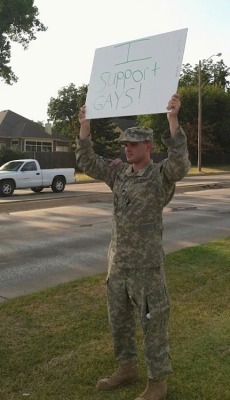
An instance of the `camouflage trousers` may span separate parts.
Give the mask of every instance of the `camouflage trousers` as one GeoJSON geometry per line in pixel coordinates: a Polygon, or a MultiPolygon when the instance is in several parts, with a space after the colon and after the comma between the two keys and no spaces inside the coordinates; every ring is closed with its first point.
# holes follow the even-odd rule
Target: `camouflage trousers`
{"type": "Polygon", "coordinates": [[[137,354],[136,331],[136,314],[140,318],[143,334],[143,346],[145,359],[148,370],[148,377],[151,379],[159,379],[163,378],[172,371],[169,354],[168,337],[169,303],[163,267],[147,269],[146,268],[134,269],[129,268],[115,269],[111,269],[107,278],[107,292],[109,320],[114,344],[114,351],[116,359],[119,363],[130,362],[135,361],[137,354]]]}

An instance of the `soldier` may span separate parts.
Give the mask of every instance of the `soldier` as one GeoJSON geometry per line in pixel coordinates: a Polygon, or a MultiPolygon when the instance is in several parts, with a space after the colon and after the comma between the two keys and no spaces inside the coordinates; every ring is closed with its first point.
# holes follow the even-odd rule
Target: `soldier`
{"type": "Polygon", "coordinates": [[[162,135],[162,141],[168,148],[168,158],[159,163],[153,163],[151,159],[151,150],[153,143],[153,133],[151,129],[142,127],[127,128],[121,141],[125,148],[127,163],[119,162],[107,163],[94,152],[90,134],[90,121],[86,119],[85,106],[79,110],[80,134],[76,140],[77,144],[76,157],[78,166],[89,176],[106,182],[113,192],[113,200],[114,204],[112,234],[108,257],[107,291],[109,320],[114,344],[114,352],[119,368],[109,377],[99,380],[96,387],[103,391],[112,390],[123,385],[136,381],[138,377],[138,369],[135,361],[137,353],[135,333],[135,307],[138,311],[143,331],[143,344],[148,378],[146,390],[135,400],[165,400],[167,392],[166,376],[172,372],[169,355],[168,336],[169,305],[164,270],[164,252],[162,246],[162,214],[164,206],[171,200],[175,189],[175,182],[181,180],[187,173],[191,165],[188,156],[186,135],[178,122],[178,112],[181,106],[179,94],[174,94],[169,101],[167,109],[167,117],[170,129],[162,135]]]}

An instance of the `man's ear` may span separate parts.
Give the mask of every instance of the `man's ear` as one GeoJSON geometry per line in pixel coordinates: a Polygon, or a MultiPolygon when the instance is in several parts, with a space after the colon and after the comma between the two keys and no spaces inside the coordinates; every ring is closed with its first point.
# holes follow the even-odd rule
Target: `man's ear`
{"type": "Polygon", "coordinates": [[[152,142],[148,142],[147,145],[148,150],[151,151],[153,147],[153,143],[152,142]]]}

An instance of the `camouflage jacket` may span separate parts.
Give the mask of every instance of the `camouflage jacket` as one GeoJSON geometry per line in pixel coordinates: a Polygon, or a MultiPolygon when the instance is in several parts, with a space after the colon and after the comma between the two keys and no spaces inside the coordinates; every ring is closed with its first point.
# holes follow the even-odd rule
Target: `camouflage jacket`
{"type": "Polygon", "coordinates": [[[175,182],[181,180],[187,173],[191,165],[188,158],[187,141],[184,131],[180,128],[173,137],[166,135],[162,135],[162,140],[168,148],[168,158],[159,163],[154,163],[151,161],[142,169],[137,172],[132,172],[132,166],[122,162],[112,167],[94,152],[92,142],[90,137],[83,140],[77,139],[76,159],[78,167],[88,175],[96,179],[103,180],[111,189],[113,193],[113,215],[112,236],[109,251],[109,268],[152,268],[160,266],[164,263],[164,254],[162,246],[162,234],[163,230],[162,217],[162,212],[164,207],[171,199],[175,190],[175,182]]]}

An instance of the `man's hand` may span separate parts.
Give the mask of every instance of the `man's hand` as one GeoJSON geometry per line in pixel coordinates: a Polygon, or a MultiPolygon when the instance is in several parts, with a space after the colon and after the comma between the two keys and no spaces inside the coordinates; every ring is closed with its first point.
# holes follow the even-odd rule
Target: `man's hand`
{"type": "Polygon", "coordinates": [[[177,93],[178,94],[174,94],[169,101],[167,108],[169,111],[167,114],[167,115],[169,118],[178,114],[179,110],[181,106],[180,97],[181,96],[177,93]]]}
{"type": "Polygon", "coordinates": [[[80,139],[84,139],[88,137],[90,134],[90,120],[88,119],[86,119],[86,106],[82,106],[79,111],[78,116],[79,121],[80,125],[80,135],[79,133],[80,139]]]}
{"type": "Polygon", "coordinates": [[[169,123],[170,131],[172,135],[178,130],[179,126],[178,117],[178,113],[181,106],[180,97],[181,96],[177,93],[172,96],[168,103],[167,110],[169,111],[167,114],[167,118],[169,123]]]}

